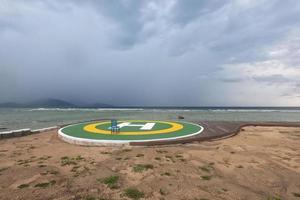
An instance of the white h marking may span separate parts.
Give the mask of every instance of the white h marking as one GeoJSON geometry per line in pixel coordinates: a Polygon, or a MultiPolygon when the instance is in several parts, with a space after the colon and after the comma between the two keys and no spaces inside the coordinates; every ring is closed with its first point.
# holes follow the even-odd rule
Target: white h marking
{"type": "Polygon", "coordinates": [[[131,124],[131,122],[124,122],[120,124],[118,124],[118,127],[122,128],[123,127],[129,126],[130,127],[141,127],[140,130],[150,130],[154,127],[155,123],[138,124],[131,124]]]}

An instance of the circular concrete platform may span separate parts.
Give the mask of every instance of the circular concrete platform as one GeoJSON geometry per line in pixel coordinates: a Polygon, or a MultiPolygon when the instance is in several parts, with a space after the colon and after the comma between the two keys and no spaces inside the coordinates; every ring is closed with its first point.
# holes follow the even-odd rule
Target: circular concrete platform
{"type": "Polygon", "coordinates": [[[111,132],[111,121],[105,121],[89,122],[70,125],[65,127],[61,128],[58,132],[59,137],[65,141],[73,144],[99,146],[103,145],[120,144],[128,144],[134,142],[144,142],[161,141],[174,140],[182,138],[190,137],[201,133],[204,128],[200,125],[188,122],[163,121],[151,120],[124,120],[117,122],[120,129],[120,132],[111,132]]]}

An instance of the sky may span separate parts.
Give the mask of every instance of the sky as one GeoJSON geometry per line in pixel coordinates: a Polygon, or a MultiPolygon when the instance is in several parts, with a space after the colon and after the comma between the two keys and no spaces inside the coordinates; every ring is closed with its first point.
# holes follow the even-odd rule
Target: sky
{"type": "Polygon", "coordinates": [[[95,102],[123,106],[300,106],[300,0],[294,0],[90,0],[0,0],[0,102],[11,101],[28,101],[44,98],[56,98],[74,102],[95,102]]]}

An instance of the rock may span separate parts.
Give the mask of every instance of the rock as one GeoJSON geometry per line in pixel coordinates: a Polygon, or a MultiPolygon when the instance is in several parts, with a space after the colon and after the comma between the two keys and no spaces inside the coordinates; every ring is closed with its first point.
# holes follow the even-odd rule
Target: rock
{"type": "Polygon", "coordinates": [[[176,118],[180,119],[184,119],[184,117],[180,115],[176,118]]]}

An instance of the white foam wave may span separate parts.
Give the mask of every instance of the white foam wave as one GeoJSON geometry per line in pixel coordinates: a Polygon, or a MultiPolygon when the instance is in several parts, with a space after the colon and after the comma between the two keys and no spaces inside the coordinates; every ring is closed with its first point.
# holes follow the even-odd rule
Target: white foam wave
{"type": "Polygon", "coordinates": [[[293,112],[291,113],[297,112],[295,113],[300,112],[300,110],[298,109],[293,110],[287,109],[209,109],[209,111],[216,112],[289,112],[287,113],[293,112]]]}
{"type": "Polygon", "coordinates": [[[102,111],[142,111],[145,109],[135,108],[34,108],[36,109],[31,109],[27,111],[95,111],[93,112],[102,111]]]}

